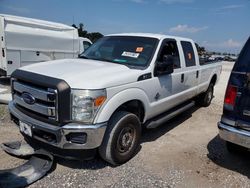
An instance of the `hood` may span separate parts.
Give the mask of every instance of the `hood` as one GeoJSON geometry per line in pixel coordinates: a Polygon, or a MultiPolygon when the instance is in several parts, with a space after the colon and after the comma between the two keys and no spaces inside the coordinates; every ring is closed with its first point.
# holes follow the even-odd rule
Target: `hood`
{"type": "Polygon", "coordinates": [[[69,84],[71,88],[86,89],[99,89],[112,87],[129,83],[136,82],[142,71],[143,70],[131,69],[126,66],[107,62],[93,60],[81,59],[64,59],[60,60],[57,60],[34,64],[20,68],[22,70],[23,70],[47,76],[65,80],[69,84]]]}

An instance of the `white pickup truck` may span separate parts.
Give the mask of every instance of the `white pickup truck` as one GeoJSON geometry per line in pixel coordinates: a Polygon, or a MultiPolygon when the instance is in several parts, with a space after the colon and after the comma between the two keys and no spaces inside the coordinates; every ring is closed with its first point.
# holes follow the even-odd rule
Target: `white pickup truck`
{"type": "Polygon", "coordinates": [[[134,156],[140,144],[141,129],[144,127],[149,128],[155,128],[171,118],[193,106],[195,102],[203,106],[207,106],[212,102],[214,85],[218,82],[221,70],[221,63],[213,63],[200,65],[195,43],[190,39],[154,34],[138,34],[123,34],[109,35],[104,37],[94,44],[77,59],[66,59],[32,65],[18,69],[12,75],[12,91],[13,99],[9,104],[9,108],[12,119],[19,127],[28,143],[41,147],[63,157],[68,158],[79,156],[87,158],[92,156],[97,150],[103,159],[114,165],[122,164],[134,156]]]}

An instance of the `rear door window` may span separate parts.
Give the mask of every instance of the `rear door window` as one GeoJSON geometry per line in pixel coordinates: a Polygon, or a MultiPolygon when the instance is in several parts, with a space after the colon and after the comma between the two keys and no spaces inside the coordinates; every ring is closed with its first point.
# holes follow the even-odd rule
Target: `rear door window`
{"type": "Polygon", "coordinates": [[[181,44],[183,51],[185,59],[186,67],[196,66],[195,59],[193,47],[191,43],[192,42],[182,41],[181,40],[181,44]]]}
{"type": "Polygon", "coordinates": [[[242,50],[234,66],[233,71],[240,72],[250,72],[250,38],[249,38],[242,50]]]}

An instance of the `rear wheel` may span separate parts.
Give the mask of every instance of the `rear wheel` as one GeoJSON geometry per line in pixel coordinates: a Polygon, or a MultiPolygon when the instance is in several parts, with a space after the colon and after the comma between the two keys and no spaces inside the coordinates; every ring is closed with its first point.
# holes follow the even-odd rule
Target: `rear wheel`
{"type": "Polygon", "coordinates": [[[100,156],[106,161],[114,165],[117,165],[122,164],[126,162],[132,158],[135,154],[140,143],[141,130],[141,126],[139,118],[134,114],[128,112],[122,111],[117,111],[112,117],[107,128],[102,145],[100,146],[99,151],[100,156]]]}
{"type": "Polygon", "coordinates": [[[207,107],[210,105],[213,98],[214,86],[214,84],[210,83],[209,87],[208,87],[207,91],[199,95],[197,99],[196,100],[196,104],[200,106],[207,107]]]}

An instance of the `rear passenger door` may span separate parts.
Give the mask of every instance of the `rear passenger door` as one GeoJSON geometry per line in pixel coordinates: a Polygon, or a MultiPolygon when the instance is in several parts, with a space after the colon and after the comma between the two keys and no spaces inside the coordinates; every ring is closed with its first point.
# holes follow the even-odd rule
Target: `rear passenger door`
{"type": "Polygon", "coordinates": [[[194,48],[195,47],[193,43],[189,41],[181,41],[181,44],[183,56],[182,56],[184,63],[183,71],[181,77],[182,87],[184,91],[184,97],[185,99],[189,99],[193,97],[197,94],[197,89],[199,78],[199,69],[197,65],[196,64],[197,62],[195,53],[194,48]]]}

